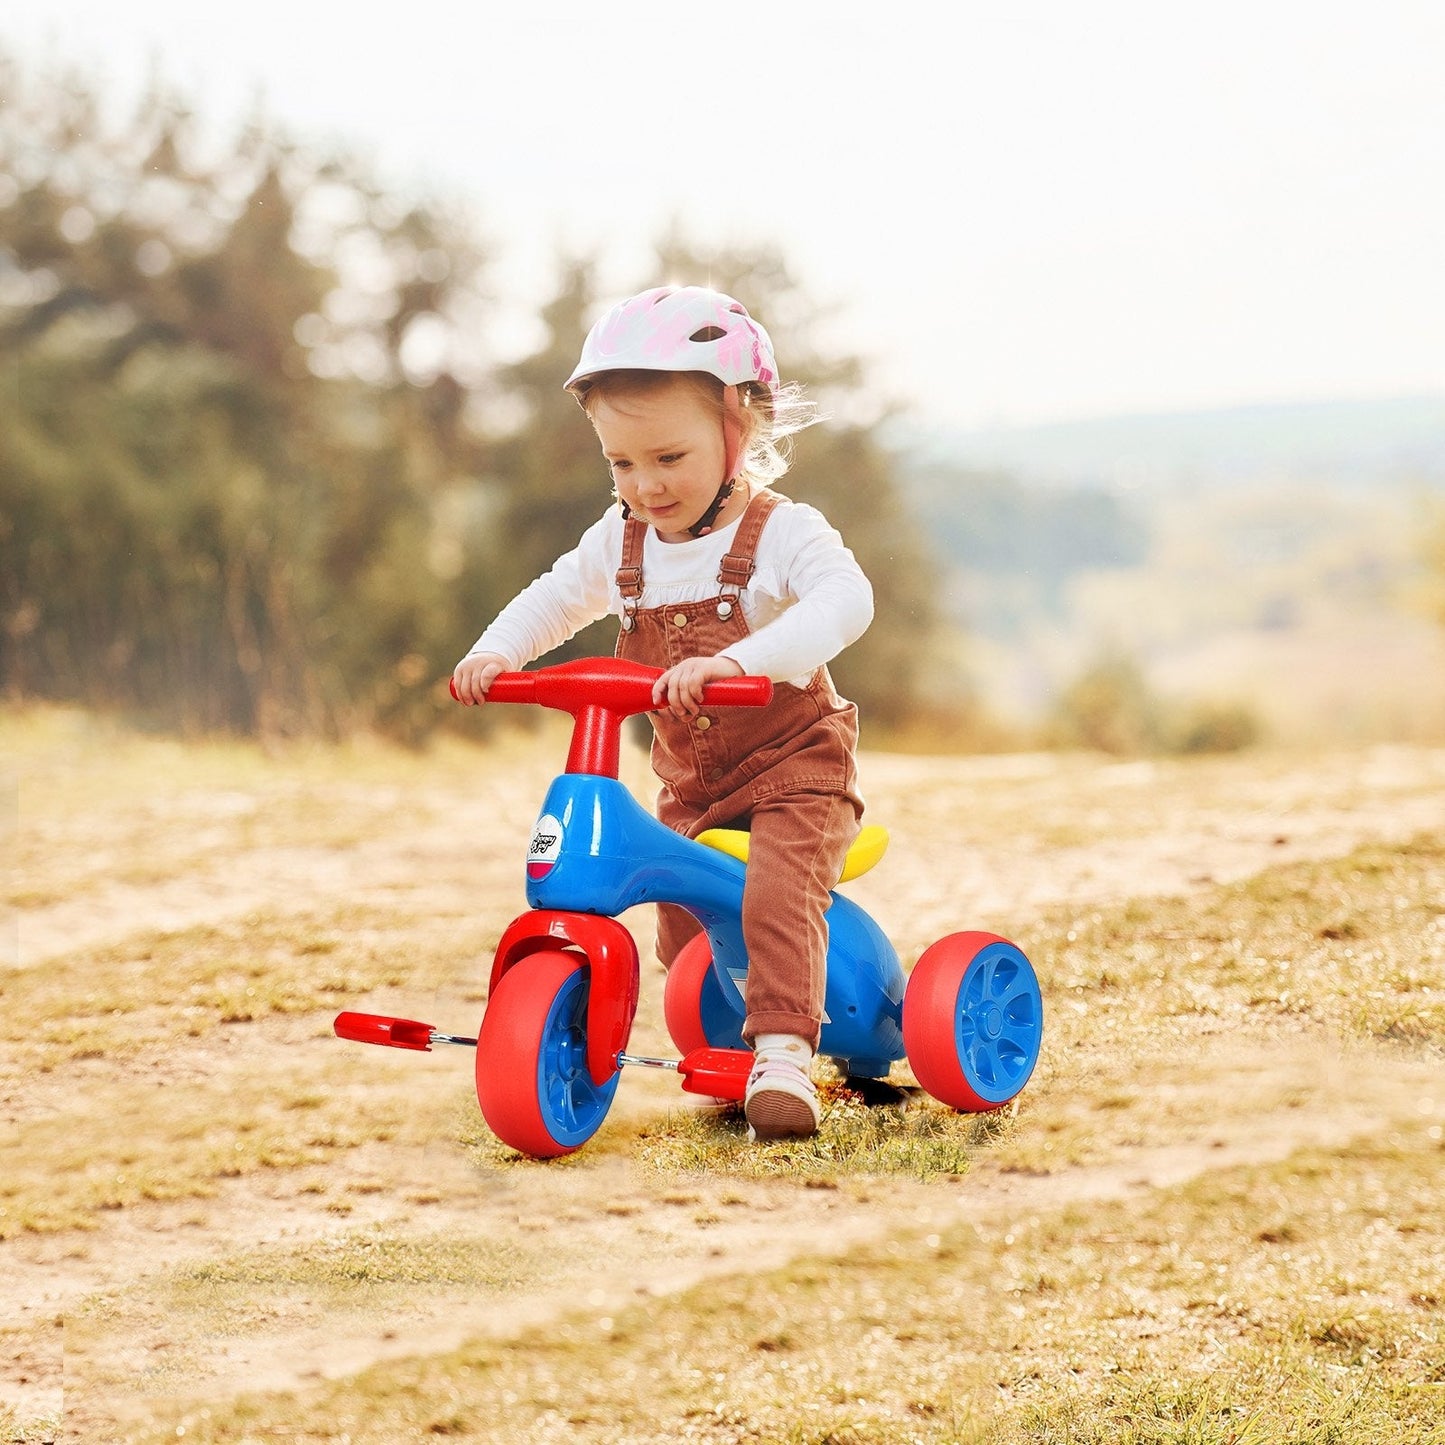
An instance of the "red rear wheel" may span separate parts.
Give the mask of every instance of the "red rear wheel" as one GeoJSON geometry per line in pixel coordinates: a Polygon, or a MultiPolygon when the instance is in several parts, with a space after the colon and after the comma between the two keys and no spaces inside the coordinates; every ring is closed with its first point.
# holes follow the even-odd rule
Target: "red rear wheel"
{"type": "Polygon", "coordinates": [[[1034,970],[1025,955],[1009,941],[989,933],[965,932],[947,936],[926,949],[909,976],[903,1006],[903,1032],[908,1061],[924,1090],[961,1112],[984,1112],[1005,1105],[1022,1090],[1037,1063],[1042,1039],[1042,999],[1034,970]]]}
{"type": "Polygon", "coordinates": [[[674,1044],[684,1056],[699,1048],[744,1048],[741,1032],[742,1018],[729,1003],[712,967],[712,955],[706,934],[698,933],[680,950],[668,971],[664,991],[664,1015],[669,1034],[674,1044]]]}

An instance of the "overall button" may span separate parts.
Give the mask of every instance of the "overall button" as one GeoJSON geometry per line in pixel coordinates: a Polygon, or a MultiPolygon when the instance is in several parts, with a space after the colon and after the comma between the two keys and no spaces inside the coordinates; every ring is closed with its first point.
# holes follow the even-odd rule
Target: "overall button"
{"type": "Polygon", "coordinates": [[[688,622],[688,616],[684,613],[676,613],[672,619],[675,625],[680,628],[686,626],[688,622]]]}
{"type": "Polygon", "coordinates": [[[712,725],[712,721],[707,715],[700,715],[696,720],[695,726],[700,730],[707,731],[712,725]]]}

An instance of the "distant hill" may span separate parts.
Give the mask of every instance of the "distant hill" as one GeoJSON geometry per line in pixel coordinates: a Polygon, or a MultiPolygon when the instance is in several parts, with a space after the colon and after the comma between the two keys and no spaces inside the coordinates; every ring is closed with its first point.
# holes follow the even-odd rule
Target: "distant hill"
{"type": "Polygon", "coordinates": [[[1312,482],[1353,489],[1385,484],[1413,484],[1445,489],[1445,394],[1372,400],[1265,405],[1206,411],[1107,417],[1047,425],[967,430],[899,427],[891,440],[919,468],[954,467],[1011,474],[1024,483],[1056,487],[1173,490],[1184,487],[1223,486],[1258,480],[1312,482]]]}
{"type": "Polygon", "coordinates": [[[1069,687],[1102,666],[1134,668],[1153,695],[1253,719],[1275,740],[1351,738],[1438,738],[1445,723],[1445,636],[1424,609],[1421,490],[1445,505],[1445,399],[1441,396],[1094,419],[1056,425],[953,432],[894,430],[898,476],[936,552],[943,606],[967,638],[965,674],[996,715],[1036,725],[1050,717],[1069,687]]]}

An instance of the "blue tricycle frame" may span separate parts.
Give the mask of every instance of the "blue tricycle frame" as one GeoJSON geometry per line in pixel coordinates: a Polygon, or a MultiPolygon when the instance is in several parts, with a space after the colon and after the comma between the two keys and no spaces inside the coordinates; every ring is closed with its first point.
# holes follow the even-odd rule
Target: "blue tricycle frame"
{"type": "MultiPolygon", "coordinates": [[[[345,1012],[334,1025],[342,1037],[416,1050],[444,1042],[476,1046],[476,1095],[487,1125],[504,1143],[537,1158],[574,1152],[601,1127],[626,1064],[676,1069],[688,1091],[741,1100],[752,1056],[742,1037],[748,958],[741,921],[748,835],[721,829],[691,839],[665,826],[639,804],[618,776],[621,725],[627,716],[653,710],[652,687],[660,670],[616,659],[590,659],[531,672],[501,674],[490,686],[488,701],[532,702],[571,713],[575,722],[567,764],[548,789],[527,851],[525,895],[530,908],[507,927],[494,955],[487,1004],[476,1040],[441,1033],[427,1023],[345,1012]],[[697,918],[703,929],[669,969],[663,1001],[667,1026],[681,1059],[643,1058],[626,1051],[639,993],[638,946],[617,916],[648,902],[679,904],[697,918]]],[[[1043,1003],[1035,971],[1020,949],[995,933],[953,933],[928,947],[906,976],[893,945],[869,913],[835,889],[830,895],[825,1000],[819,1052],[848,1077],[883,1078],[905,1058],[922,1088],[954,1109],[978,1112],[1012,1102],[1031,1076],[1042,1044],[1043,1003]]],[[[773,686],[764,678],[739,678],[707,685],[703,708],[766,703],[773,686]]],[[[857,876],[881,856],[887,834],[869,827],[843,876],[857,876]]]]}

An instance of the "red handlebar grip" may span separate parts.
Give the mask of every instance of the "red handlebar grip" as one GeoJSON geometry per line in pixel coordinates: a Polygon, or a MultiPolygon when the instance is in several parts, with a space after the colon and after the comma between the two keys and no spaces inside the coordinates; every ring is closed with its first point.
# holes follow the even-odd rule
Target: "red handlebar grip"
{"type": "Polygon", "coordinates": [[[774,690],[772,681],[766,677],[745,676],[715,681],[705,685],[702,700],[705,705],[726,706],[766,706],[771,700],[774,690]]]}
{"type": "MultiPolygon", "coordinates": [[[[495,676],[486,694],[488,701],[525,702],[536,702],[536,674],[519,672],[504,672],[495,676]]],[[[455,676],[449,679],[449,690],[453,700],[460,701],[455,676]]]]}
{"type": "Polygon", "coordinates": [[[538,701],[537,690],[539,673],[503,672],[497,675],[490,684],[487,694],[488,701],[514,702],[521,703],[538,701]]]}

